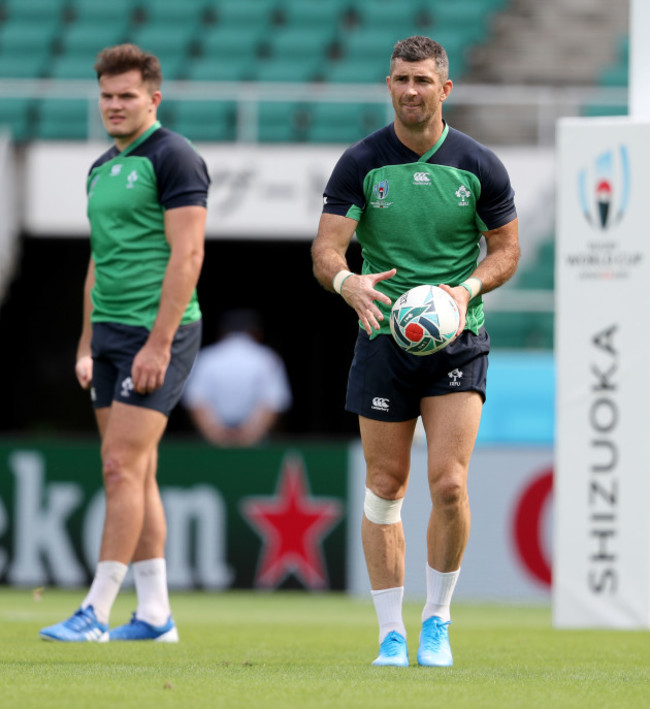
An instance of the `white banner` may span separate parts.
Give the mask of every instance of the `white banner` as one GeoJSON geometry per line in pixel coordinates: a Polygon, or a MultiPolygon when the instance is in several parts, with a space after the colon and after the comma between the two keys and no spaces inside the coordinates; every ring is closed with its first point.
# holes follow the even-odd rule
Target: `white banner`
{"type": "Polygon", "coordinates": [[[650,281],[650,245],[648,241],[647,205],[650,183],[646,167],[650,164],[650,123],[623,118],[613,119],[564,119],[558,127],[558,204],[556,304],[556,329],[557,413],[553,593],[554,623],[561,627],[650,627],[650,429],[647,407],[650,390],[647,361],[649,348],[647,292],[650,281]]]}
{"type": "MultiPolygon", "coordinates": [[[[510,447],[488,448],[478,447],[472,458],[468,483],[472,518],[472,529],[454,596],[454,600],[536,602],[549,600],[551,579],[552,483],[553,450],[546,447],[510,447]]],[[[411,599],[424,599],[426,595],[425,567],[427,562],[426,532],[431,506],[427,480],[426,449],[423,442],[413,446],[409,487],[402,509],[402,518],[406,542],[405,595],[411,599]]],[[[361,521],[364,495],[365,465],[361,448],[359,444],[351,449],[350,463],[348,589],[352,594],[369,595],[370,589],[361,542],[361,521]]]]}
{"type": "MultiPolygon", "coordinates": [[[[315,237],[322,208],[322,194],[330,173],[345,147],[340,145],[291,145],[197,144],[197,149],[206,161],[212,182],[209,195],[206,234],[208,238],[265,239],[289,239],[310,240],[315,237]]],[[[20,228],[29,235],[45,237],[88,237],[85,184],[90,165],[109,147],[109,143],[57,142],[35,142],[26,147],[24,170],[16,171],[23,181],[17,186],[24,198],[20,228]]],[[[552,150],[513,148],[508,150],[499,149],[499,154],[509,170],[516,193],[522,236],[530,242],[547,235],[552,228],[552,194],[554,174],[554,155],[552,150]]],[[[530,254],[535,250],[529,247],[522,250],[530,254]]]]}

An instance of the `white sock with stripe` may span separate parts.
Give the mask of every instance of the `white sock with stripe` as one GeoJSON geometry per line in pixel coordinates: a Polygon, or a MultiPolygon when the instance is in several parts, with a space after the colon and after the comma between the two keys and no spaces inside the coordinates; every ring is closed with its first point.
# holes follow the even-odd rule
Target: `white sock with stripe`
{"type": "Polygon", "coordinates": [[[86,597],[80,607],[85,608],[92,605],[97,618],[101,623],[108,624],[111,610],[128,569],[127,565],[116,561],[100,561],[97,565],[94,578],[86,597]]]}
{"type": "Polygon", "coordinates": [[[427,564],[426,569],[426,575],[427,597],[425,606],[422,613],[422,620],[423,622],[432,616],[440,617],[445,622],[450,620],[450,605],[455,586],[461,570],[446,573],[438,572],[427,564]]]}
{"type": "Polygon", "coordinates": [[[138,602],[136,617],[154,626],[164,625],[168,620],[171,613],[167,586],[166,563],[165,558],[154,558],[133,563],[134,578],[138,602]]]}
{"type": "Polygon", "coordinates": [[[406,639],[406,630],[402,618],[402,608],[404,592],[404,587],[396,587],[394,588],[376,590],[372,590],[371,593],[379,624],[379,642],[381,643],[391,631],[396,631],[406,639]]]}

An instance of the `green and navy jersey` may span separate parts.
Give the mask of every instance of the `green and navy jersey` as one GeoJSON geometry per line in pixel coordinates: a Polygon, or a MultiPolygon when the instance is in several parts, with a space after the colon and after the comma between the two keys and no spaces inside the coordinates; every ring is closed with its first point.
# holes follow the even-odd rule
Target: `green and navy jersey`
{"type": "MultiPolygon", "coordinates": [[[[348,217],[358,221],[356,236],[362,248],[363,273],[376,273],[396,268],[398,273],[392,278],[381,282],[375,286],[394,301],[408,289],[423,284],[456,286],[472,274],[478,263],[480,238],[483,232],[503,226],[516,218],[514,195],[506,169],[494,153],[473,139],[445,124],[441,137],[429,151],[421,156],[406,147],[396,136],[394,127],[391,123],[348,148],[337,163],[324,192],[324,212],[348,217]]],[[[482,299],[478,296],[469,303],[465,327],[476,333],[484,321],[482,299]]],[[[385,316],[379,333],[389,333],[389,306],[377,303],[385,316]]]]}
{"type": "MultiPolygon", "coordinates": [[[[206,206],[209,178],[205,162],[185,138],[156,124],[121,152],[114,146],[102,155],[91,167],[87,181],[88,204],[87,211],[91,229],[91,250],[95,265],[95,284],[91,294],[93,306],[92,322],[108,321],[152,328],[159,309],[162,285],[171,250],[165,236],[164,217],[165,210],[186,206],[206,206]]],[[[200,319],[201,314],[195,290],[180,323],[185,324],[200,319]]]]}

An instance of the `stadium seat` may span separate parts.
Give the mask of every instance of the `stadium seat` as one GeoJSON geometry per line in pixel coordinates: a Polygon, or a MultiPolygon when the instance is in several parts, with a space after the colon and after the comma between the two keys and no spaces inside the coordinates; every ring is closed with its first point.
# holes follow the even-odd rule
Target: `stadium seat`
{"type": "Polygon", "coordinates": [[[209,58],[221,61],[231,61],[240,62],[244,60],[251,60],[256,58],[262,40],[266,34],[265,28],[253,24],[238,28],[234,31],[233,27],[220,25],[210,28],[201,36],[198,46],[200,56],[205,59],[209,58]]]}
{"type": "Polygon", "coordinates": [[[250,27],[267,28],[272,24],[278,3],[274,0],[221,0],[216,7],[217,20],[218,26],[241,27],[246,26],[250,27]]]}
{"type": "Polygon", "coordinates": [[[263,102],[259,105],[258,138],[261,142],[301,142],[306,140],[310,119],[309,109],[303,104],[295,102],[263,102]]]}
{"type": "Polygon", "coordinates": [[[0,53],[0,78],[15,78],[19,79],[32,78],[39,78],[43,77],[50,63],[50,55],[47,49],[43,48],[26,55],[20,54],[14,52],[4,53],[0,53]]]}
{"type": "Polygon", "coordinates": [[[351,7],[362,28],[367,29],[378,29],[395,28],[402,38],[418,33],[418,6],[414,3],[405,2],[401,0],[353,0],[351,7]]]}
{"type": "Polygon", "coordinates": [[[21,21],[36,22],[46,24],[54,24],[63,19],[65,9],[67,5],[67,0],[4,0],[3,9],[5,16],[11,21],[21,21]]]}
{"type": "Polygon", "coordinates": [[[385,125],[388,121],[386,116],[387,110],[385,106],[378,104],[344,103],[318,103],[310,106],[311,118],[311,124],[309,130],[309,141],[316,143],[339,143],[348,144],[353,143],[385,125]]]}
{"type": "Polygon", "coordinates": [[[381,59],[373,57],[369,59],[358,59],[351,61],[344,59],[330,61],[323,67],[323,78],[330,83],[368,83],[385,84],[385,79],[389,72],[389,53],[381,59]]]}
{"type": "Polygon", "coordinates": [[[112,22],[122,24],[123,22],[130,23],[133,18],[136,5],[132,0],[110,0],[110,2],[97,2],[97,0],[72,0],[70,5],[71,13],[77,22],[94,22],[97,27],[103,26],[107,23],[112,22]]]}
{"type": "Polygon", "coordinates": [[[21,98],[3,98],[0,102],[0,130],[9,130],[14,141],[20,142],[28,139],[32,137],[31,119],[33,110],[33,99],[19,97],[21,98]]]}
{"type": "Polygon", "coordinates": [[[316,26],[322,28],[326,27],[334,31],[338,29],[344,21],[345,14],[349,7],[349,0],[324,0],[305,2],[305,0],[284,0],[280,5],[280,11],[283,19],[288,27],[312,28],[316,26]]]}
{"type": "Polygon", "coordinates": [[[5,55],[13,54],[26,57],[31,54],[46,51],[51,51],[59,29],[58,23],[48,22],[39,23],[32,20],[19,19],[14,21],[9,19],[0,25],[0,47],[5,55]]]}
{"type": "Polygon", "coordinates": [[[236,133],[236,114],[237,108],[235,102],[223,101],[213,101],[188,100],[176,102],[173,124],[169,126],[192,141],[233,141],[236,133]]]}
{"type": "Polygon", "coordinates": [[[317,79],[322,68],[322,61],[319,57],[305,58],[301,61],[291,58],[280,57],[276,58],[264,59],[257,62],[252,77],[253,80],[263,82],[309,82],[317,79]]]}
{"type": "Polygon", "coordinates": [[[194,81],[226,81],[230,82],[250,80],[254,74],[257,61],[254,57],[240,56],[235,54],[227,57],[208,56],[192,60],[187,67],[185,78],[194,81]]]}
{"type": "Polygon", "coordinates": [[[43,139],[53,139],[58,140],[63,139],[78,140],[87,138],[89,123],[89,111],[97,109],[95,100],[75,99],[56,99],[50,98],[41,100],[38,104],[37,109],[38,119],[36,129],[36,137],[43,139]]]}
{"type": "Polygon", "coordinates": [[[207,0],[139,0],[138,5],[139,10],[144,12],[147,24],[153,22],[159,25],[173,25],[178,26],[187,23],[191,23],[202,20],[204,12],[209,5],[215,5],[207,0]]]}
{"type": "Polygon", "coordinates": [[[104,48],[110,46],[121,43],[127,37],[128,22],[125,18],[118,21],[98,22],[94,20],[79,20],[66,26],[60,36],[63,52],[66,57],[81,56],[85,58],[93,57],[104,48]]]}
{"type": "Polygon", "coordinates": [[[264,48],[270,57],[277,58],[290,59],[299,62],[316,58],[322,62],[337,36],[330,25],[316,25],[308,27],[295,27],[289,26],[275,30],[264,44],[264,48]]]}

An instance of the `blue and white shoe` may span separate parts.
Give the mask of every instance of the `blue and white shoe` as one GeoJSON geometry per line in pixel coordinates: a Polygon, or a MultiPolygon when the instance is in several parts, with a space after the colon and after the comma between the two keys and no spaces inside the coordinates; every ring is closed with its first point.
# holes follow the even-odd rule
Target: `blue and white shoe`
{"type": "Polygon", "coordinates": [[[171,615],[166,624],[159,626],[154,626],[144,621],[137,618],[134,612],[129,623],[115,628],[110,631],[110,641],[150,641],[174,643],[179,641],[179,637],[177,629],[171,615]]]}
{"type": "Polygon", "coordinates": [[[406,640],[403,636],[395,631],[391,631],[384,639],[380,645],[379,656],[373,661],[372,665],[377,666],[390,666],[407,667],[409,663],[406,640]]]}
{"type": "Polygon", "coordinates": [[[442,619],[436,616],[432,616],[423,622],[420,638],[420,642],[417,657],[419,665],[423,666],[444,667],[453,665],[453,660],[449,640],[448,628],[450,621],[442,621],[442,619]]]}
{"type": "Polygon", "coordinates": [[[74,642],[109,642],[108,625],[99,622],[91,605],[76,611],[70,618],[57,624],[41,629],[39,634],[42,639],[51,641],[74,642]]]}

